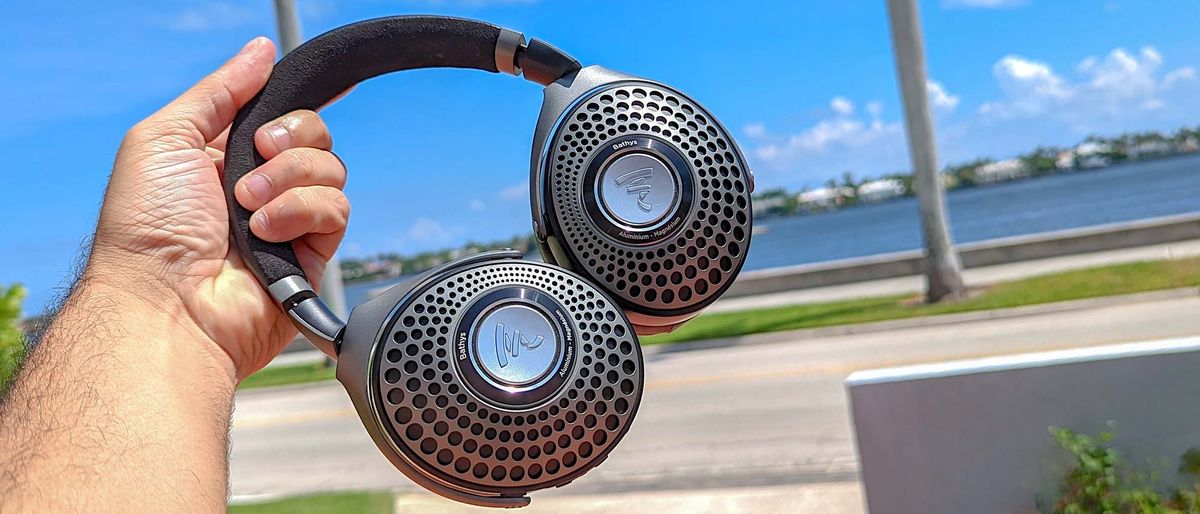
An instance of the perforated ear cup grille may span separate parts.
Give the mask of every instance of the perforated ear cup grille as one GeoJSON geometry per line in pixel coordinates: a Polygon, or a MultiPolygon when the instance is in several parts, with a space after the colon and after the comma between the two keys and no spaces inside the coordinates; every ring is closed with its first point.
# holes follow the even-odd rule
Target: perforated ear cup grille
{"type": "Polygon", "coordinates": [[[488,264],[460,271],[414,292],[385,328],[372,365],[374,405],[394,448],[423,472],[450,486],[494,493],[523,492],[567,483],[602,460],[627,430],[639,404],[643,386],[642,355],[631,326],[617,306],[593,286],[571,274],[541,263],[512,262],[488,264]],[[561,369],[565,371],[560,387],[531,407],[509,408],[479,393],[479,387],[465,380],[456,332],[478,302],[488,302],[498,292],[512,289],[543,294],[562,308],[566,335],[574,341],[561,369]]]}
{"type": "Polygon", "coordinates": [[[740,271],[748,248],[752,224],[746,167],[730,136],[703,108],[680,93],[660,85],[640,81],[618,83],[581,100],[564,117],[552,139],[544,169],[550,210],[565,249],[580,271],[605,288],[627,307],[645,314],[671,316],[696,312],[719,296],[740,271]],[[660,237],[637,245],[620,240],[598,225],[597,215],[586,208],[584,200],[595,192],[588,170],[596,167],[592,160],[618,142],[642,135],[664,143],[685,160],[686,168],[675,173],[690,174],[692,197],[680,224],[660,237]]]}

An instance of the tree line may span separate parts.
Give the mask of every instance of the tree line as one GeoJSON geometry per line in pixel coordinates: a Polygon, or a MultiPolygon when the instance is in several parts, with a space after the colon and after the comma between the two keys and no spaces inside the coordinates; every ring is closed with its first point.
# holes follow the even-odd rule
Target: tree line
{"type": "Polygon", "coordinates": [[[469,242],[459,247],[420,252],[412,255],[404,255],[397,252],[387,252],[364,258],[344,258],[340,261],[344,282],[379,280],[420,273],[462,256],[492,250],[510,248],[526,253],[536,248],[536,240],[532,234],[514,236],[508,239],[488,242],[469,242]]]}
{"type": "MultiPolygon", "coordinates": [[[[1014,158],[1022,164],[1030,178],[1077,170],[1079,165],[1060,167],[1059,157],[1065,152],[1072,152],[1086,143],[1101,150],[1092,154],[1108,164],[1116,164],[1132,160],[1200,151],[1200,125],[1193,127],[1184,127],[1168,133],[1154,131],[1130,132],[1110,137],[1091,135],[1076,145],[1067,147],[1049,145],[1039,146],[1014,158]],[[1155,147],[1167,148],[1166,152],[1139,153],[1138,148],[1155,147]]],[[[789,215],[826,210],[828,206],[805,206],[798,197],[811,189],[806,187],[797,192],[783,188],[767,189],[755,194],[752,199],[757,202],[772,200],[772,207],[758,215],[789,215]]],[[[913,175],[907,172],[893,172],[877,177],[856,177],[852,171],[846,170],[839,177],[826,180],[821,187],[832,190],[857,191],[863,184],[877,180],[896,180],[902,187],[901,196],[914,196],[913,175]]],[[[945,188],[950,189],[975,186],[982,183],[977,173],[981,168],[998,161],[988,156],[948,165],[941,170],[945,188]]],[[[848,194],[837,203],[838,207],[852,206],[861,202],[857,194],[848,194]]]]}

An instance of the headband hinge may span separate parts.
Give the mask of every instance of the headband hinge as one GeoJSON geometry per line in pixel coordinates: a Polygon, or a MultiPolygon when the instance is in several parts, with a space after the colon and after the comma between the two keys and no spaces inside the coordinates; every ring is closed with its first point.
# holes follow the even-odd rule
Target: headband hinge
{"type": "Polygon", "coordinates": [[[296,323],[299,330],[317,348],[328,355],[337,356],[344,329],[346,324],[318,296],[304,277],[293,275],[279,280],[269,285],[268,290],[273,298],[296,323]]]}
{"type": "Polygon", "coordinates": [[[496,42],[495,55],[496,69],[500,72],[523,77],[528,80],[546,86],[579,70],[581,66],[579,62],[564,52],[538,39],[532,39],[527,42],[522,33],[502,28],[496,42]]]}
{"type": "Polygon", "coordinates": [[[515,76],[520,76],[522,72],[516,61],[518,50],[525,48],[525,38],[522,33],[502,28],[498,37],[495,50],[496,67],[499,72],[509,74],[515,76]]]}

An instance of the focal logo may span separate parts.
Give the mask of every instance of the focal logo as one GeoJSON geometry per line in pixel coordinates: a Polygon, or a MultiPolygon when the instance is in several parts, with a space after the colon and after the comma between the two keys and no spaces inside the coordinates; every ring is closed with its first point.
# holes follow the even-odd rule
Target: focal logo
{"type": "Polygon", "coordinates": [[[559,327],[559,320],[572,320],[563,311],[563,307],[547,294],[524,285],[508,285],[492,290],[473,301],[459,321],[457,332],[470,334],[467,338],[469,363],[458,360],[454,363],[471,389],[489,401],[505,405],[527,405],[541,401],[554,392],[568,376],[559,372],[572,368],[575,342],[572,325],[567,321],[559,327]]]}
{"type": "Polygon", "coordinates": [[[528,338],[518,329],[514,330],[511,336],[506,332],[504,323],[496,323],[495,339],[497,362],[500,368],[508,367],[510,355],[513,359],[519,358],[521,346],[530,350],[538,348],[544,343],[545,339],[544,335],[537,335],[532,341],[528,338]]]}
{"type": "Polygon", "coordinates": [[[675,170],[654,154],[638,151],[628,151],[614,158],[601,154],[594,157],[593,168],[597,159],[603,159],[597,177],[584,180],[595,180],[595,198],[600,204],[602,215],[622,229],[638,231],[654,228],[673,211],[678,198],[679,186],[675,170]]]}
{"type": "Polygon", "coordinates": [[[617,186],[624,187],[627,194],[635,197],[639,208],[643,211],[648,213],[652,211],[654,205],[647,201],[647,197],[652,193],[653,189],[652,179],[655,171],[653,167],[645,167],[630,171],[615,177],[614,181],[617,186]]]}
{"type": "Polygon", "coordinates": [[[545,377],[556,364],[559,352],[556,332],[552,323],[545,313],[534,304],[522,302],[508,302],[492,309],[482,316],[477,327],[472,349],[475,365],[497,383],[506,387],[521,387],[538,381],[545,377]]]}

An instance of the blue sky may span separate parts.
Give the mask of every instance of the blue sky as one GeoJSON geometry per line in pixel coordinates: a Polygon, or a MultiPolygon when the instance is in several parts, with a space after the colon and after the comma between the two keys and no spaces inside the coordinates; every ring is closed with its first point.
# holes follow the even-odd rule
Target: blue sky
{"type": "MultiPolygon", "coordinates": [[[[883,1],[788,1],[592,3],[544,0],[456,0],[335,2],[327,0],[298,0],[307,36],[356,20],[401,13],[438,13],[480,18],[550,41],[581,60],[664,81],[698,98],[735,132],[758,175],[760,187],[817,185],[847,169],[868,176],[908,168],[883,1]]],[[[22,282],[32,290],[25,310],[38,311],[67,277],[81,240],[92,230],[116,147],[126,129],[232,55],[245,41],[257,35],[275,36],[270,0],[236,2],[114,1],[80,7],[76,3],[6,2],[0,8],[0,97],[6,100],[5,123],[0,124],[0,173],[5,183],[6,235],[0,245],[0,283],[22,282]]],[[[925,0],[921,6],[942,162],[962,161],[977,156],[1003,157],[1040,144],[1070,144],[1089,134],[1200,124],[1200,45],[1194,34],[1200,23],[1200,3],[1192,1],[925,0]]],[[[369,82],[323,113],[350,172],[348,191],[355,211],[342,255],[361,256],[383,251],[410,252],[529,232],[527,181],[530,137],[542,96],[536,85],[478,72],[447,70],[392,75],[369,82]]]]}

